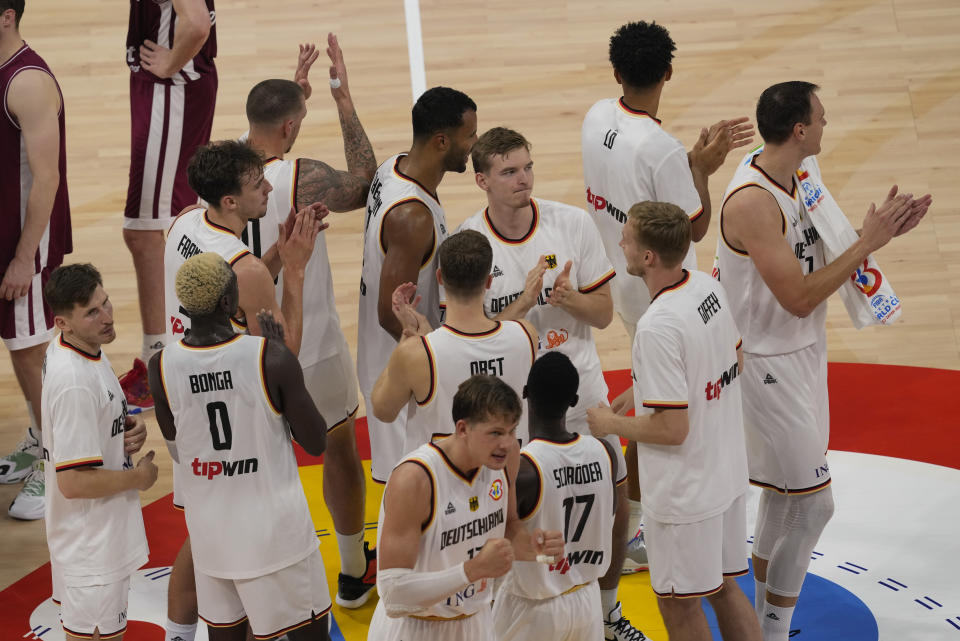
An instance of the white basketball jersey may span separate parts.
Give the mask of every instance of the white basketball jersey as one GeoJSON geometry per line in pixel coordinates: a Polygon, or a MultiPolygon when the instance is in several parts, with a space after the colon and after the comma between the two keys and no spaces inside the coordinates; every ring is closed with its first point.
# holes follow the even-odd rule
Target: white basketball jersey
{"type": "MultiPolygon", "coordinates": [[[[723,208],[713,275],[723,283],[729,295],[734,317],[743,337],[745,352],[761,355],[773,355],[793,352],[825,339],[825,325],[827,306],[826,299],[807,317],[801,318],[784,309],[761,277],[748,253],[727,244],[723,232],[723,208]]],[[[798,259],[805,275],[824,267],[825,263],[822,241],[803,204],[797,178],[793,177],[787,189],[778,184],[756,165],[755,160],[760,153],[755,150],[746,155],[738,167],[724,195],[724,205],[735,192],[745,188],[759,187],[773,195],[780,207],[784,240],[798,259]]]]}
{"type": "Polygon", "coordinates": [[[244,243],[229,229],[210,221],[206,209],[198,207],[179,215],[169,227],[164,250],[164,283],[167,345],[182,338],[191,325],[189,318],[182,308],[176,294],[175,286],[176,274],[183,263],[194,255],[207,252],[215,252],[232,266],[238,261],[250,253],[244,243]]]}
{"type": "Polygon", "coordinates": [[[242,579],[265,575],[300,561],[318,548],[318,542],[298,473],[289,429],[270,397],[264,378],[264,338],[238,334],[222,343],[204,347],[192,347],[181,341],[166,346],[162,352],[160,367],[163,384],[177,431],[175,440],[179,456],[178,497],[182,499],[196,568],[205,574],[226,579],[242,579]]]}
{"type": "Polygon", "coordinates": [[[426,206],[433,216],[434,232],[432,250],[421,266],[417,282],[417,294],[422,297],[418,310],[425,315],[433,328],[440,325],[440,305],[438,285],[436,279],[437,249],[447,236],[445,215],[438,199],[415,180],[403,174],[399,169],[399,161],[406,154],[398,154],[388,159],[378,168],[368,195],[359,304],[357,372],[361,390],[366,395],[370,394],[376,380],[384,369],[397,341],[380,326],[378,312],[380,276],[385,256],[382,234],[384,219],[392,209],[402,204],[416,201],[426,206]]]}
{"type": "Polygon", "coordinates": [[[545,599],[557,596],[575,587],[595,580],[603,576],[609,566],[611,554],[611,538],[614,516],[614,495],[611,458],[603,443],[590,435],[579,435],[567,444],[535,437],[520,452],[536,469],[539,480],[539,497],[534,511],[522,520],[529,530],[541,529],[564,532],[564,557],[551,565],[533,562],[515,561],[512,569],[505,579],[502,590],[529,599],[545,599]]]}
{"type": "MultiPolygon", "coordinates": [[[[495,471],[485,466],[478,468],[470,478],[458,470],[436,444],[429,443],[421,446],[405,457],[400,464],[410,461],[427,471],[432,483],[432,500],[431,513],[427,524],[422,527],[416,563],[412,569],[416,572],[429,572],[447,569],[473,558],[488,539],[504,538],[507,514],[508,486],[505,471],[495,471]]],[[[450,595],[417,616],[449,619],[470,615],[490,606],[492,596],[493,580],[481,579],[450,595]]],[[[381,501],[377,539],[378,548],[383,532],[385,506],[381,501]]]]}
{"type": "MultiPolygon", "coordinates": [[[[317,236],[312,255],[306,266],[304,274],[302,334],[303,338],[298,356],[302,367],[308,367],[336,353],[345,340],[340,329],[340,321],[336,308],[331,271],[324,232],[317,236]]],[[[264,162],[264,175],[273,188],[269,195],[266,215],[262,218],[250,220],[242,238],[252,253],[259,258],[278,241],[278,226],[285,222],[291,210],[296,208],[296,185],[300,160],[288,160],[271,158],[264,162]]],[[[282,304],[283,276],[282,270],[276,282],[276,297],[278,304],[282,304]]]]}
{"type": "Polygon", "coordinates": [[[638,443],[639,477],[644,512],[659,521],[667,523],[688,523],[703,520],[721,513],[747,489],[748,478],[737,351],[741,341],[724,288],[706,273],[685,271],[682,280],[661,290],[638,323],[632,352],[634,397],[637,416],[658,410],[688,409],[689,433],[680,446],[638,443]]]}
{"type": "Polygon", "coordinates": [[[45,463],[44,476],[46,485],[45,520],[50,557],[67,586],[103,585],[125,579],[147,562],[148,550],[138,490],[132,489],[101,498],[66,498],[59,489],[57,473],[83,467],[117,471],[133,468],[131,461],[124,451],[124,437],[127,408],[123,392],[107,357],[101,353],[94,355],[79,350],[58,336],[47,348],[43,368],[42,403],[42,441],[45,463]]]}
{"type": "Polygon", "coordinates": [[[537,263],[541,255],[545,255],[550,266],[543,277],[543,289],[538,296],[538,300],[526,317],[538,331],[540,339],[539,355],[555,349],[567,355],[580,374],[579,403],[568,414],[579,415],[607,398],[607,390],[590,325],[572,316],[561,308],[550,305],[548,301],[554,282],[568,260],[572,260],[571,284],[582,293],[589,293],[611,280],[616,273],[605,253],[599,233],[584,210],[561,203],[532,198],[533,224],[525,236],[516,240],[506,239],[495,229],[485,208],[466,220],[459,229],[473,229],[487,236],[493,249],[492,283],[484,297],[484,310],[490,318],[500,313],[523,292],[527,274],[537,263]]]}
{"type": "MultiPolygon", "coordinates": [[[[460,384],[474,374],[491,374],[503,379],[520,397],[536,354],[536,347],[523,325],[516,321],[503,321],[487,332],[473,334],[461,332],[445,324],[421,338],[431,369],[431,385],[429,395],[422,401],[417,401],[411,408],[407,420],[404,447],[404,455],[429,441],[434,433],[453,433],[452,407],[454,396],[460,384]]],[[[527,442],[526,414],[523,414],[517,428],[517,438],[527,442]]]]}
{"type": "MultiPolygon", "coordinates": [[[[617,311],[631,329],[650,303],[649,293],[642,279],[627,273],[625,258],[619,244],[629,209],[635,204],[645,201],[669,202],[680,207],[695,221],[703,212],[700,198],[694,184],[686,150],[680,141],[663,130],[659,120],[645,112],[632,109],[621,99],[610,98],[599,101],[588,111],[582,126],[582,152],[588,211],[599,229],[607,255],[619,275],[611,284],[612,297],[617,311]]],[[[696,269],[696,254],[692,243],[683,264],[686,269],[696,269]]]]}

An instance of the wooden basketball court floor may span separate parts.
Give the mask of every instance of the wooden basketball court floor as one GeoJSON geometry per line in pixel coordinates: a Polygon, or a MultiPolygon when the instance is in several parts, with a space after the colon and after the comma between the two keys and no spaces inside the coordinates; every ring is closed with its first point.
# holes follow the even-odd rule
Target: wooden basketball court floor
{"type": "MultiPolygon", "coordinates": [[[[782,80],[801,79],[819,83],[828,121],[820,160],[826,182],[855,225],[894,182],[906,191],[934,194],[934,206],[920,227],[876,254],[904,305],[903,319],[892,327],[854,330],[836,296],[831,301],[828,326],[830,360],[960,369],[960,219],[957,215],[960,184],[960,5],[949,0],[843,0],[721,3],[685,1],[477,2],[425,0],[419,4],[426,86],[447,85],[466,91],[478,104],[479,131],[501,124],[520,130],[532,142],[537,178],[534,195],[585,207],[579,140],[582,117],[596,99],[619,95],[607,58],[607,41],[616,27],[629,20],[654,19],[668,27],[677,45],[673,79],[666,86],[658,115],[666,129],[691,146],[700,128],[722,118],[753,114],[756,98],[765,87],[782,80]]],[[[119,338],[105,350],[120,374],[139,353],[141,336],[131,259],[121,239],[121,217],[126,192],[129,151],[128,73],[124,61],[127,6],[101,0],[30,0],[20,28],[23,36],[50,64],[62,86],[67,113],[68,175],[74,227],[74,261],[91,261],[101,269],[114,305],[119,338]]],[[[361,4],[289,0],[270,2],[233,0],[217,5],[219,90],[213,139],[235,137],[245,130],[244,101],[249,88],[266,77],[292,77],[299,42],[323,42],[328,30],[339,34],[356,106],[379,160],[408,147],[410,140],[411,72],[403,1],[369,0],[361,4]]],[[[356,345],[357,289],[361,260],[362,216],[358,212],[332,215],[328,238],[339,314],[351,347],[356,345]]],[[[314,94],[294,153],[345,167],[336,112],[327,90],[323,54],[313,71],[314,94]]],[[[42,522],[16,522],[4,516],[0,521],[0,587],[7,586],[48,560],[42,522]]],[[[5,451],[21,439],[27,413],[7,358],[0,358],[0,450],[5,451]]],[[[448,175],[438,191],[452,229],[485,203],[469,172],[448,175]]],[[[628,339],[618,322],[595,334],[605,370],[629,367],[628,339]]],[[[736,150],[709,183],[715,211],[740,152],[736,150]]],[[[701,270],[713,264],[717,222],[697,249],[701,270]]],[[[157,484],[143,495],[144,505],[170,492],[170,474],[162,474],[157,484]]],[[[157,429],[148,441],[167,471],[169,462],[157,429]]],[[[7,505],[20,486],[0,486],[0,505],[7,505]]],[[[923,403],[916,397],[886,401],[923,403]]]]}

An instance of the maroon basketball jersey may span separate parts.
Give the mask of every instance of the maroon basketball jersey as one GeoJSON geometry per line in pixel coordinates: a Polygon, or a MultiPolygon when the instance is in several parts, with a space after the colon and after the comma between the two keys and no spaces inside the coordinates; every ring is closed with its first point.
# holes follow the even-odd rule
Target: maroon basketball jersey
{"type": "MultiPolygon", "coordinates": [[[[13,258],[21,234],[32,177],[19,123],[7,104],[10,84],[16,75],[27,70],[39,70],[48,74],[56,81],[50,69],[43,59],[25,43],[16,53],[0,65],[0,93],[3,99],[3,114],[0,118],[0,274],[13,258]]],[[[44,267],[56,267],[61,264],[64,256],[72,251],[72,240],[67,182],[65,143],[65,123],[62,93],[58,118],[60,135],[59,154],[59,184],[53,205],[49,224],[42,238],[35,256],[35,273],[39,273],[44,267]]]]}
{"type": "Polygon", "coordinates": [[[165,48],[173,48],[177,19],[172,0],[130,0],[130,10],[126,52],[126,61],[134,78],[166,84],[185,84],[198,79],[203,75],[216,73],[214,59],[216,55],[216,14],[213,0],[205,0],[210,17],[211,27],[208,38],[196,56],[170,78],[162,79],[141,68],[139,50],[144,41],[150,40],[165,48]]]}

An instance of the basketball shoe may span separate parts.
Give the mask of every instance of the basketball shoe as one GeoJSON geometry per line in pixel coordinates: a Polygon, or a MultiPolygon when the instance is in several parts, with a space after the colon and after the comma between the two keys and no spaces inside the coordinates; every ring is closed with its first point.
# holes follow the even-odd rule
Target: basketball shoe
{"type": "Polygon", "coordinates": [[[15,519],[24,520],[36,520],[44,517],[45,503],[45,489],[44,462],[41,458],[33,462],[31,470],[22,488],[8,509],[8,514],[15,519]]]}
{"type": "Polygon", "coordinates": [[[22,480],[31,473],[33,462],[41,457],[42,452],[39,440],[33,432],[32,428],[28,428],[28,432],[14,450],[0,461],[0,483],[9,484],[16,483],[22,480]]]}
{"type": "Polygon", "coordinates": [[[368,542],[364,542],[364,553],[367,563],[367,569],[362,577],[355,577],[342,573],[338,574],[338,589],[335,602],[342,607],[350,609],[358,608],[365,604],[371,595],[372,591],[376,584],[377,561],[376,554],[376,549],[370,551],[368,542]]]}
{"type": "Polygon", "coordinates": [[[613,609],[604,617],[604,632],[606,641],[648,641],[648,639],[640,630],[635,628],[630,622],[622,613],[621,602],[618,601],[613,609]]]}

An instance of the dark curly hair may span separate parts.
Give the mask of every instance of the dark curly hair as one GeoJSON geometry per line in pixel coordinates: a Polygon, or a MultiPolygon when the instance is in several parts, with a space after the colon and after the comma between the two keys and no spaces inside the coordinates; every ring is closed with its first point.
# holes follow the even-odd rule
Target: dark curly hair
{"type": "Polygon", "coordinates": [[[622,82],[631,87],[639,89],[647,88],[660,82],[666,74],[672,61],[676,46],[666,28],[653,22],[638,21],[625,24],[618,29],[610,39],[609,58],[614,68],[620,75],[622,82]]]}

